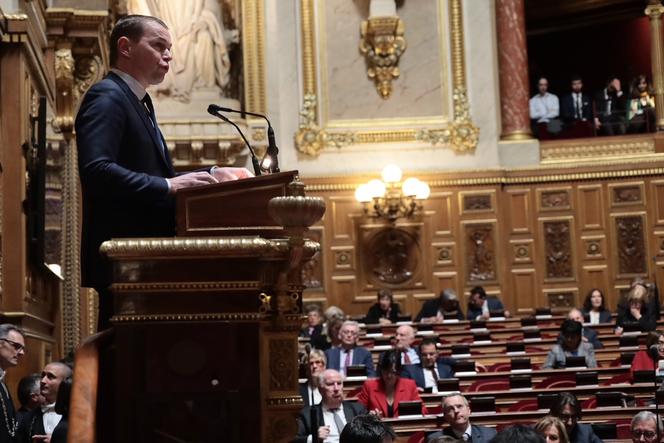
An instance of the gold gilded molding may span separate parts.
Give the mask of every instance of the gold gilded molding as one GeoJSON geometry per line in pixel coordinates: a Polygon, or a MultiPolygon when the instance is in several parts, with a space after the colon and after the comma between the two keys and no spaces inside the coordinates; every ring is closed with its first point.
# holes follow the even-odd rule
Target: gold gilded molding
{"type": "Polygon", "coordinates": [[[246,108],[252,112],[266,114],[265,85],[265,13],[263,0],[242,0],[242,28],[244,36],[242,42],[246,108]]]}
{"type": "Polygon", "coordinates": [[[577,161],[580,159],[606,159],[612,157],[636,156],[655,153],[655,143],[654,139],[649,139],[645,140],[631,140],[627,141],[621,140],[616,141],[606,140],[600,140],[580,144],[547,142],[540,144],[540,150],[542,163],[546,163],[562,161],[577,161]]]}
{"type": "MultiPolygon", "coordinates": [[[[442,118],[430,123],[421,121],[407,122],[421,127],[414,128],[387,130],[340,129],[332,126],[322,127],[320,121],[320,104],[317,80],[317,51],[315,21],[315,0],[300,0],[300,14],[303,100],[300,113],[300,121],[298,129],[294,136],[294,143],[299,152],[314,157],[327,148],[341,148],[357,144],[386,143],[409,143],[422,142],[437,146],[448,147],[458,153],[473,153],[479,140],[479,130],[473,123],[470,115],[465,73],[464,38],[461,0],[449,0],[449,15],[451,58],[453,86],[453,121],[442,118]]],[[[445,1],[438,4],[444,5],[445,1]]]]}
{"type": "Polygon", "coordinates": [[[398,78],[400,74],[398,66],[401,55],[405,52],[407,45],[404,36],[405,25],[399,17],[373,17],[368,20],[361,22],[361,29],[360,52],[365,55],[367,66],[367,76],[375,82],[376,89],[381,98],[388,99],[392,91],[392,81],[398,78]]]}
{"type": "Polygon", "coordinates": [[[112,323],[152,322],[157,321],[185,321],[189,322],[194,321],[258,321],[266,318],[260,314],[254,313],[205,313],[183,314],[157,314],[135,315],[116,315],[111,318],[112,323]]]}
{"type": "Polygon", "coordinates": [[[265,400],[268,407],[281,406],[289,406],[296,405],[300,406],[304,404],[303,403],[302,397],[298,395],[299,396],[291,396],[273,397],[269,397],[265,400]]]}
{"type": "Polygon", "coordinates": [[[259,282],[253,281],[227,281],[223,282],[169,282],[147,283],[115,283],[111,286],[114,291],[125,292],[162,291],[202,291],[225,290],[255,290],[260,288],[259,282]]]}

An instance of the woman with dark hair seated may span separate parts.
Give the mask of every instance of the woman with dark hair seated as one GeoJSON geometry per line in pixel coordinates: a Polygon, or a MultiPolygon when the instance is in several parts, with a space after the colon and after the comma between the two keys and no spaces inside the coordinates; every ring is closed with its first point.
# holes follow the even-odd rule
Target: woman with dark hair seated
{"type": "Polygon", "coordinates": [[[570,443],[602,443],[602,440],[597,437],[593,430],[591,425],[577,423],[581,418],[581,413],[582,409],[578,401],[574,395],[568,392],[564,392],[559,394],[553,403],[550,410],[549,415],[556,417],[562,421],[565,427],[570,443]]]}
{"type": "Polygon", "coordinates": [[[393,297],[393,292],[389,289],[380,289],[377,294],[378,302],[371,306],[365,318],[365,323],[372,324],[378,323],[383,324],[389,324],[396,323],[400,314],[400,308],[399,304],[394,302],[393,297]]]}
{"type": "Polygon", "coordinates": [[[63,379],[58,388],[55,406],[55,413],[62,415],[61,419],[53,431],[50,441],[52,443],[67,443],[68,421],[69,409],[72,381],[72,377],[68,377],[63,379]]]}
{"type": "MultiPolygon", "coordinates": [[[[380,377],[376,379],[369,379],[365,381],[358,396],[358,401],[369,411],[381,417],[399,417],[399,403],[409,401],[422,401],[418,392],[415,381],[405,378],[400,377],[402,369],[401,356],[401,352],[397,350],[391,350],[382,354],[379,359],[378,366],[378,370],[380,377]]],[[[422,415],[427,413],[426,407],[422,403],[422,415]]]]}
{"type": "Polygon", "coordinates": [[[657,367],[657,363],[660,359],[664,359],[664,334],[660,331],[652,331],[648,333],[646,340],[646,350],[639,350],[634,357],[630,368],[630,372],[633,379],[634,371],[645,371],[643,370],[654,371],[657,367]]]}
{"type": "Polygon", "coordinates": [[[587,322],[591,324],[610,323],[612,320],[610,311],[606,307],[604,294],[599,288],[593,288],[588,293],[584,301],[582,312],[587,322]]]}

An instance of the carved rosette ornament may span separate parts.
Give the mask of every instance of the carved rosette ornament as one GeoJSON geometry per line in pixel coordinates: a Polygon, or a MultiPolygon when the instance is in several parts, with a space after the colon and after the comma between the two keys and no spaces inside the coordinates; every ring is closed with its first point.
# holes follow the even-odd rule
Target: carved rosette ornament
{"type": "Polygon", "coordinates": [[[367,65],[367,76],[374,81],[378,94],[384,99],[388,99],[392,91],[392,81],[400,76],[398,64],[401,56],[405,51],[407,46],[404,37],[404,22],[398,17],[374,17],[361,23],[361,31],[360,52],[364,54],[367,65]]]}

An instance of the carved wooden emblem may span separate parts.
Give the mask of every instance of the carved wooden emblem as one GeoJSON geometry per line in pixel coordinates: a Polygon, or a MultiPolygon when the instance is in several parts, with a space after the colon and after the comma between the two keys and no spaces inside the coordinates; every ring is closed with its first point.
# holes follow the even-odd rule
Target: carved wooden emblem
{"type": "Polygon", "coordinates": [[[574,292],[557,292],[548,294],[549,306],[551,308],[571,308],[575,306],[574,296],[574,292]]]}
{"type": "Polygon", "coordinates": [[[366,261],[369,266],[366,270],[369,274],[371,279],[385,284],[402,284],[413,278],[420,258],[420,253],[416,238],[410,233],[402,229],[387,228],[381,231],[372,238],[368,247],[366,261]]]}
{"type": "Polygon", "coordinates": [[[639,215],[635,216],[616,217],[616,222],[618,258],[618,265],[619,273],[624,274],[641,274],[647,272],[646,257],[644,252],[645,248],[643,218],[639,215]]]}
{"type": "Polygon", "coordinates": [[[468,282],[482,282],[496,279],[495,246],[493,228],[493,224],[466,225],[467,276],[468,282]]]}
{"type": "Polygon", "coordinates": [[[642,200],[641,193],[641,187],[637,185],[629,186],[614,187],[612,195],[613,195],[613,202],[617,204],[622,204],[637,203],[642,200]]]}
{"type": "Polygon", "coordinates": [[[569,194],[567,190],[557,190],[553,191],[545,191],[541,193],[541,208],[546,209],[561,209],[570,207],[570,199],[569,194]]]}
{"type": "Polygon", "coordinates": [[[571,235],[570,222],[566,220],[562,221],[554,221],[544,222],[545,247],[546,255],[545,257],[547,278],[573,278],[573,273],[571,243],[571,235]]]}
{"type": "Polygon", "coordinates": [[[279,391],[288,390],[297,390],[297,376],[298,372],[297,361],[297,343],[291,339],[272,339],[269,343],[269,359],[270,377],[270,389],[279,391]]]}
{"type": "Polygon", "coordinates": [[[464,211],[478,211],[491,210],[492,208],[491,194],[482,194],[480,195],[467,195],[463,196],[463,203],[464,211]]]}

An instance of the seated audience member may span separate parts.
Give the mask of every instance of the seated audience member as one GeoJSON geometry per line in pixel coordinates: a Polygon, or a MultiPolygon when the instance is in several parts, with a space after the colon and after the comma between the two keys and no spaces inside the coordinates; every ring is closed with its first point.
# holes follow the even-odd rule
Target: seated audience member
{"type": "Polygon", "coordinates": [[[593,121],[593,111],[591,98],[583,92],[583,82],[580,76],[576,75],[571,78],[571,92],[564,94],[560,100],[560,117],[568,128],[578,125],[579,122],[585,122],[586,126],[583,133],[577,134],[583,136],[592,135],[592,129],[591,125],[593,121]]]}
{"type": "MultiPolygon", "coordinates": [[[[567,318],[579,322],[582,326],[582,339],[583,341],[592,345],[594,349],[600,349],[604,347],[598,338],[598,333],[594,329],[590,328],[583,327],[584,317],[581,311],[576,308],[572,308],[569,312],[567,318]]],[[[560,334],[558,338],[558,342],[562,344],[562,334],[560,334]]]]}
{"type": "Polygon", "coordinates": [[[658,441],[658,427],[660,436],[664,435],[664,426],[661,417],[658,418],[655,413],[648,411],[641,411],[634,416],[631,422],[631,435],[633,443],[644,443],[642,442],[653,443],[658,441]]]}
{"type": "Polygon", "coordinates": [[[471,441],[474,443],[488,443],[492,438],[496,436],[496,429],[482,426],[472,425],[470,420],[471,410],[467,399],[462,394],[452,394],[443,397],[442,403],[444,420],[449,426],[442,431],[437,432],[431,435],[427,441],[429,443],[440,436],[444,435],[466,441],[471,441]]]}
{"type": "Polygon", "coordinates": [[[367,368],[367,377],[374,377],[375,373],[371,354],[369,350],[357,344],[360,332],[359,324],[354,321],[344,321],[339,332],[339,339],[342,344],[338,347],[333,347],[325,351],[328,369],[333,369],[337,370],[345,377],[347,376],[346,371],[347,367],[353,365],[363,365],[367,368]]]}
{"type": "Polygon", "coordinates": [[[328,369],[319,374],[318,379],[319,390],[322,398],[320,404],[313,406],[306,406],[302,409],[297,418],[298,430],[297,435],[293,442],[300,443],[312,443],[312,431],[317,434],[318,439],[324,443],[338,442],[345,425],[358,415],[366,414],[366,409],[356,402],[344,401],[343,386],[343,378],[338,371],[328,369]],[[314,419],[316,423],[312,423],[314,419]]]}
{"type": "Polygon", "coordinates": [[[15,443],[32,443],[35,441],[49,441],[54,430],[63,416],[55,411],[55,405],[58,394],[59,387],[63,380],[71,376],[72,372],[71,368],[62,362],[51,362],[44,367],[40,383],[40,390],[44,400],[42,407],[36,408],[29,412],[19,426],[16,432],[15,443]]]}
{"type": "Polygon", "coordinates": [[[610,323],[612,322],[611,312],[606,307],[604,294],[599,288],[592,288],[585,298],[582,311],[584,318],[587,318],[587,322],[591,324],[610,323]]]}
{"type": "MultiPolygon", "coordinates": [[[[541,126],[546,127],[548,123],[555,119],[559,116],[559,100],[557,96],[548,92],[548,79],[544,77],[539,77],[537,85],[538,93],[531,98],[529,102],[530,117],[536,130],[541,126]],[[537,125],[542,122],[545,125],[537,125]]],[[[538,134],[539,130],[534,133],[538,134]]]]}
{"type": "Polygon", "coordinates": [[[544,438],[531,427],[524,425],[515,425],[502,430],[491,440],[491,443],[545,443],[544,438]]]}
{"type": "Polygon", "coordinates": [[[656,118],[655,111],[655,102],[654,95],[650,88],[645,75],[638,75],[632,82],[630,98],[628,105],[628,133],[635,133],[652,132],[656,130],[655,122],[656,118]]]}
{"type": "Polygon", "coordinates": [[[657,294],[651,294],[651,292],[642,280],[635,280],[628,294],[618,304],[617,308],[616,329],[616,334],[620,335],[623,331],[623,326],[627,323],[637,323],[642,332],[652,331],[656,329],[656,323],[659,318],[659,302],[657,294]]]}
{"type": "Polygon", "coordinates": [[[61,383],[58,389],[58,393],[55,405],[55,413],[62,415],[61,419],[53,431],[51,438],[50,443],[67,443],[69,407],[71,392],[72,378],[67,376],[61,383]]]}
{"type": "Polygon", "coordinates": [[[626,97],[621,88],[621,80],[615,76],[610,76],[605,83],[605,88],[597,93],[595,97],[595,110],[596,114],[595,121],[595,125],[601,135],[621,135],[626,133],[626,97]]]}
{"type": "Polygon", "coordinates": [[[480,319],[489,320],[491,312],[499,311],[503,311],[505,316],[509,318],[509,312],[506,311],[501,301],[495,297],[488,297],[482,286],[475,286],[470,292],[467,317],[468,320],[482,320],[480,319]]]}
{"type": "Polygon", "coordinates": [[[640,350],[635,354],[630,369],[632,377],[635,371],[642,371],[646,370],[653,371],[657,368],[659,359],[664,359],[664,333],[656,330],[648,333],[646,340],[646,350],[640,350]]]}
{"type": "Polygon", "coordinates": [[[370,324],[392,324],[397,322],[400,314],[400,308],[399,304],[393,301],[393,292],[389,289],[382,289],[377,292],[378,302],[371,306],[365,318],[365,323],[370,324]]]}
{"type": "Polygon", "coordinates": [[[388,424],[384,423],[376,416],[372,414],[358,415],[348,422],[341,434],[340,443],[392,443],[396,440],[396,435],[392,429],[388,424]]]}
{"type": "Polygon", "coordinates": [[[439,357],[436,340],[427,337],[420,344],[420,364],[405,365],[401,376],[414,380],[420,392],[422,392],[426,389],[430,389],[434,393],[438,393],[437,384],[439,378],[449,378],[454,376],[453,366],[455,362],[454,358],[443,357],[439,357]]]}
{"type": "Polygon", "coordinates": [[[18,398],[21,406],[16,412],[17,423],[20,423],[25,415],[37,407],[43,404],[44,399],[40,391],[40,375],[35,373],[35,374],[26,375],[20,380],[17,388],[18,398]]]}
{"type": "Polygon", "coordinates": [[[332,347],[337,347],[341,345],[341,342],[339,338],[339,332],[345,319],[345,315],[341,309],[336,306],[331,306],[325,310],[324,315],[325,321],[322,326],[322,332],[318,337],[310,339],[312,346],[318,349],[326,350],[332,347]]]}
{"type": "Polygon", "coordinates": [[[415,332],[414,328],[408,325],[402,325],[397,328],[395,336],[395,349],[401,353],[401,361],[403,365],[419,364],[420,358],[417,352],[413,347],[413,344],[415,340],[415,332]]]}
{"type": "Polygon", "coordinates": [[[322,314],[319,306],[314,304],[310,304],[305,307],[305,313],[307,316],[307,321],[306,325],[300,332],[299,337],[308,337],[312,339],[322,334],[322,314]]]}
{"type": "MultiPolygon", "coordinates": [[[[419,395],[415,381],[406,378],[400,377],[402,371],[401,354],[398,350],[389,350],[382,354],[379,359],[378,366],[379,378],[375,379],[369,379],[365,381],[358,396],[358,402],[362,404],[366,409],[380,417],[388,417],[390,418],[399,416],[399,403],[406,401],[422,401],[419,395]]],[[[427,413],[426,407],[422,403],[422,415],[427,413]]]]}
{"type": "Polygon", "coordinates": [[[569,443],[569,439],[564,425],[558,418],[551,416],[546,416],[542,418],[535,424],[534,429],[545,438],[546,443],[569,443]]]}
{"type": "Polygon", "coordinates": [[[578,423],[581,418],[581,413],[582,409],[576,397],[572,393],[564,392],[558,395],[551,407],[549,414],[559,419],[563,422],[570,443],[602,443],[602,441],[594,432],[591,425],[578,423]]]}
{"type": "Polygon", "coordinates": [[[543,369],[564,368],[566,363],[567,356],[584,356],[587,368],[593,368],[597,367],[593,346],[587,343],[582,340],[582,324],[576,321],[567,319],[563,321],[560,329],[562,337],[562,343],[554,345],[547,355],[547,359],[542,367],[543,369]]]}
{"type": "Polygon", "coordinates": [[[342,321],[346,319],[345,313],[339,307],[335,306],[330,306],[325,310],[324,314],[325,322],[326,324],[332,321],[338,320],[342,321]]]}
{"type": "Polygon", "coordinates": [[[305,406],[310,406],[313,397],[313,404],[318,404],[322,398],[318,386],[318,377],[326,368],[327,359],[324,352],[318,349],[312,349],[308,355],[308,362],[307,367],[308,371],[308,381],[299,384],[299,391],[305,406]]]}
{"type": "Polygon", "coordinates": [[[464,315],[460,308],[457,295],[455,291],[451,289],[445,289],[440,294],[438,299],[429,300],[424,303],[414,322],[430,323],[438,323],[448,319],[464,320],[464,315]]]}

